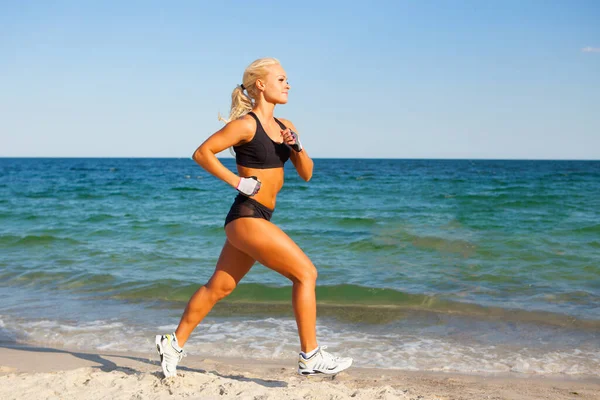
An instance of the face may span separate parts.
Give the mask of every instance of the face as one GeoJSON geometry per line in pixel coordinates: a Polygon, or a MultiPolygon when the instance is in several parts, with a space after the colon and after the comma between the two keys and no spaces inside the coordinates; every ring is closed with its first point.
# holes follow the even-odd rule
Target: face
{"type": "Polygon", "coordinates": [[[257,81],[257,86],[262,91],[265,98],[268,102],[276,104],[286,104],[288,100],[288,94],[290,87],[287,81],[287,76],[285,71],[281,65],[273,65],[268,68],[268,73],[266,77],[257,81]]]}

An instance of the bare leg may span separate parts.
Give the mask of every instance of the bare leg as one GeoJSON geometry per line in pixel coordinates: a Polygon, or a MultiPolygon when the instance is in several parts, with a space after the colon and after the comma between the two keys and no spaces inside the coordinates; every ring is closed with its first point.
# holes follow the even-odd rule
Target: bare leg
{"type": "Polygon", "coordinates": [[[211,278],[207,284],[198,289],[190,299],[182,316],[178,327],[175,331],[178,343],[182,348],[187,341],[191,333],[210,311],[217,302],[228,295],[234,290],[238,283],[246,274],[255,262],[255,260],[236,248],[227,240],[222,250],[214,272],[211,278]]]}
{"type": "Polygon", "coordinates": [[[289,236],[275,225],[268,221],[258,218],[240,218],[228,224],[225,229],[229,241],[232,245],[267,267],[285,276],[291,280],[293,285],[292,301],[300,339],[301,350],[305,352],[311,351],[317,347],[316,330],[316,296],[315,291],[317,275],[317,271],[311,261],[289,236]]]}

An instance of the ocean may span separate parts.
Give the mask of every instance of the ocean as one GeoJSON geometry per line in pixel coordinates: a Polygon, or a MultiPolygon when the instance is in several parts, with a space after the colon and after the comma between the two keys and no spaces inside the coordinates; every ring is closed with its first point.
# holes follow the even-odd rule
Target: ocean
{"type": "MultiPolygon", "coordinates": [[[[356,366],[424,371],[582,376],[600,375],[600,161],[316,159],[312,181],[302,182],[288,162],[285,181],[272,219],[303,249],[317,267],[318,339],[334,353],[354,357],[356,366]]],[[[34,159],[0,158],[0,344],[46,346],[77,350],[154,351],[154,335],[173,331],[189,298],[211,275],[225,239],[223,220],[237,192],[206,172],[190,159],[34,159]]],[[[291,304],[291,282],[257,263],[231,296],[220,302],[192,335],[185,348],[190,354],[284,360],[294,366],[299,346],[291,304]]],[[[234,170],[234,159],[223,158],[224,165],[234,170]]]]}

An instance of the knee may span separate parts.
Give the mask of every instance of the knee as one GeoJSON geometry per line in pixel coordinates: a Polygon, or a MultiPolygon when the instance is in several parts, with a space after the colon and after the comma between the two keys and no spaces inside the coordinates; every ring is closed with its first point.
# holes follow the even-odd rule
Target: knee
{"type": "Polygon", "coordinates": [[[236,285],[229,283],[224,283],[214,284],[209,282],[206,287],[212,300],[216,302],[228,296],[235,289],[236,285]]]}
{"type": "Polygon", "coordinates": [[[315,285],[317,280],[318,274],[317,270],[312,263],[304,267],[291,279],[295,282],[310,285],[315,285]]]}

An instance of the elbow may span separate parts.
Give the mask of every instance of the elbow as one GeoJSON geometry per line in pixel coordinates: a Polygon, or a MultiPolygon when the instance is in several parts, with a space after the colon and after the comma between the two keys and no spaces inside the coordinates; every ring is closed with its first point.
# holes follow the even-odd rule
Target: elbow
{"type": "Polygon", "coordinates": [[[205,153],[205,149],[203,149],[203,146],[199,146],[194,152],[192,155],[192,159],[197,163],[200,165],[202,165],[202,161],[205,160],[206,156],[205,153]]]}
{"type": "Polygon", "coordinates": [[[197,160],[199,156],[199,149],[200,148],[196,149],[193,153],[191,157],[194,161],[198,162],[198,160],[197,160]]]}
{"type": "Polygon", "coordinates": [[[302,179],[306,182],[310,181],[311,177],[312,178],[313,173],[313,169],[312,162],[309,168],[307,168],[303,169],[303,173],[301,175],[302,179]]]}

